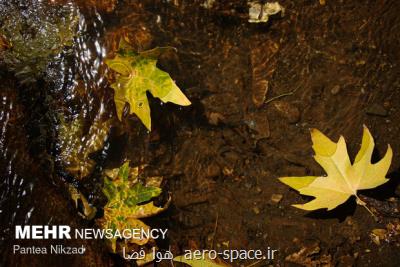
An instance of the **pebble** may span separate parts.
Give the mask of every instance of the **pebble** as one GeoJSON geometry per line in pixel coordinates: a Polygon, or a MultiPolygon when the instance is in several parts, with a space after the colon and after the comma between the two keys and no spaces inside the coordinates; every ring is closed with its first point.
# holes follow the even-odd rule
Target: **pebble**
{"type": "Polygon", "coordinates": [[[283,196],[282,194],[272,194],[271,199],[272,202],[277,203],[278,203],[282,200],[283,196]]]}
{"type": "Polygon", "coordinates": [[[221,123],[219,122],[224,122],[225,118],[221,113],[215,112],[211,112],[206,114],[208,119],[208,122],[212,125],[218,126],[217,125],[221,123]]]}
{"type": "Polygon", "coordinates": [[[257,186],[256,189],[256,193],[260,194],[262,191],[261,187],[257,186]]]}
{"type": "Polygon", "coordinates": [[[253,207],[253,211],[256,215],[260,214],[260,209],[257,207],[253,207]]]}
{"type": "Polygon", "coordinates": [[[340,88],[341,89],[339,85],[334,86],[331,90],[331,94],[334,95],[336,95],[340,92],[340,88]]]}
{"type": "Polygon", "coordinates": [[[375,103],[368,107],[366,111],[366,114],[371,115],[384,117],[388,116],[388,112],[384,107],[380,105],[375,103]]]}
{"type": "Polygon", "coordinates": [[[233,174],[233,169],[228,167],[224,167],[222,171],[225,176],[229,176],[233,174]]]}

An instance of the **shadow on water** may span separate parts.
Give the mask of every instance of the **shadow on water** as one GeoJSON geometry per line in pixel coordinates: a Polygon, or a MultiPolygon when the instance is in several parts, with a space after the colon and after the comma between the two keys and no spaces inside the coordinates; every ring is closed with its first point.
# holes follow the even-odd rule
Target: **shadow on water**
{"type": "Polygon", "coordinates": [[[335,218],[339,220],[339,222],[343,222],[347,217],[354,215],[354,213],[357,207],[357,205],[355,201],[355,197],[350,197],[346,202],[340,205],[336,208],[332,210],[327,212],[326,210],[318,210],[311,212],[307,213],[306,216],[307,217],[315,219],[335,219],[335,218]]]}
{"type": "MultiPolygon", "coordinates": [[[[390,180],[379,187],[372,189],[359,191],[360,198],[366,197],[365,201],[369,207],[376,207],[379,216],[379,212],[385,212],[385,207],[389,198],[395,197],[399,197],[400,174],[400,170],[396,170],[385,176],[390,180]],[[382,211],[381,205],[384,207],[382,211]]],[[[355,197],[351,197],[351,198],[341,205],[331,211],[327,212],[324,210],[319,210],[308,213],[306,216],[310,218],[319,219],[330,219],[337,218],[341,222],[345,220],[349,216],[353,216],[355,212],[356,208],[363,208],[360,206],[358,206],[355,200],[355,197]]],[[[374,164],[378,162],[384,156],[375,148],[373,153],[371,162],[374,164]]]]}

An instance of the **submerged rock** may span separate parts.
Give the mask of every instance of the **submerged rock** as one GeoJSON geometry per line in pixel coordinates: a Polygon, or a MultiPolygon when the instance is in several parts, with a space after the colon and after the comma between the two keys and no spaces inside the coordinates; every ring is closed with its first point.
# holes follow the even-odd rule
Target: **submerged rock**
{"type": "Polygon", "coordinates": [[[384,117],[388,116],[388,112],[384,107],[380,105],[375,103],[368,107],[366,111],[366,114],[371,115],[384,117]]]}
{"type": "Polygon", "coordinates": [[[283,117],[290,123],[292,124],[296,123],[300,120],[301,116],[299,109],[295,106],[288,102],[284,101],[275,101],[273,104],[276,109],[280,114],[283,117]]]}

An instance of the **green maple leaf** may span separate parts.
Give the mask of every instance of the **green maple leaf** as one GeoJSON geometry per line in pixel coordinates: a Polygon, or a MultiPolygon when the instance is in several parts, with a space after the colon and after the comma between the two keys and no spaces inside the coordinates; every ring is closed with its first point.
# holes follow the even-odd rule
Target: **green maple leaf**
{"type": "Polygon", "coordinates": [[[118,117],[121,121],[126,102],[130,104],[130,109],[129,114],[135,113],[143,123],[147,129],[151,130],[151,121],[150,108],[146,93],[148,90],[154,97],[158,97],[162,102],[171,102],[183,106],[189,106],[191,103],[171,78],[169,74],[161,70],[156,66],[159,55],[170,48],[158,48],[138,53],[134,52],[125,44],[121,42],[119,51],[115,58],[106,60],[108,67],[117,72],[116,82],[111,85],[115,92],[114,97],[118,117]]]}
{"type": "MultiPolygon", "coordinates": [[[[144,230],[151,229],[139,219],[152,216],[165,210],[169,206],[170,200],[162,207],[155,206],[151,199],[160,195],[162,191],[158,186],[152,186],[147,183],[144,185],[138,179],[139,167],[130,168],[127,160],[120,168],[112,170],[106,170],[107,177],[104,178],[103,192],[108,200],[104,208],[104,217],[97,221],[103,229],[112,229],[122,231],[125,229],[142,229],[144,230]],[[143,204],[145,202],[149,203],[143,204]]],[[[147,243],[150,239],[134,239],[126,240],[126,242],[142,245],[147,243]]],[[[116,251],[116,239],[110,240],[112,251],[116,251]]],[[[161,177],[148,177],[149,182],[153,178],[161,179],[161,177]]]]}

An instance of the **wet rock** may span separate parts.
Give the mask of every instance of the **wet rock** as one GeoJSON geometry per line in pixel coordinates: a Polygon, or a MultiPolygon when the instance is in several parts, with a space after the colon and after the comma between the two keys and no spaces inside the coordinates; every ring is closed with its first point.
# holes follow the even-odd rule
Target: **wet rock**
{"type": "Polygon", "coordinates": [[[375,103],[373,104],[367,108],[366,113],[366,114],[375,116],[379,116],[384,117],[388,116],[388,111],[382,106],[378,104],[375,103]]]}
{"type": "Polygon", "coordinates": [[[273,102],[273,104],[276,109],[281,115],[283,117],[290,123],[292,124],[297,123],[300,119],[300,113],[299,109],[295,106],[285,101],[277,101],[273,102]]]}

